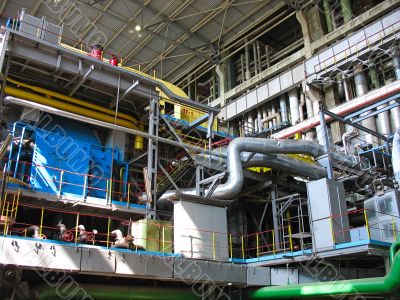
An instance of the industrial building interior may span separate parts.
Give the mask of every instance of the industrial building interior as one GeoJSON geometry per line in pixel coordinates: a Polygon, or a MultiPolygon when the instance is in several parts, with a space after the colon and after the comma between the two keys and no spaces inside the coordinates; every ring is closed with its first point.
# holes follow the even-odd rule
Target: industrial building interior
{"type": "Polygon", "coordinates": [[[10,300],[97,299],[225,300],[260,299],[400,299],[400,0],[60,0],[0,0],[0,299],[10,300]]]}

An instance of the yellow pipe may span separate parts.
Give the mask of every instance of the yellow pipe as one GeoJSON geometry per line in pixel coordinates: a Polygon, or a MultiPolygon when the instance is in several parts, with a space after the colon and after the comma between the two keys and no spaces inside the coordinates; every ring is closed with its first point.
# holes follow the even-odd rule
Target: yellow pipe
{"type": "Polygon", "coordinates": [[[42,206],[41,211],[41,216],[40,223],[39,234],[39,238],[43,237],[42,236],[43,223],[44,215],[44,209],[42,206]]]}
{"type": "Polygon", "coordinates": [[[118,117],[116,120],[114,116],[104,114],[104,113],[81,107],[69,104],[42,96],[19,89],[14,87],[6,86],[5,91],[6,94],[19,98],[25,99],[30,101],[62,110],[102,121],[109,123],[114,124],[133,129],[138,130],[138,127],[133,123],[127,120],[118,117]]]}
{"type": "Polygon", "coordinates": [[[75,238],[75,244],[77,244],[78,237],[78,233],[79,219],[79,213],[78,211],[76,219],[76,223],[75,238]]]}
{"type": "MultiPolygon", "coordinates": [[[[30,85],[8,78],[7,81],[16,85],[33,91],[47,96],[58,98],[57,100],[62,100],[84,107],[88,108],[110,115],[114,118],[115,116],[115,111],[107,108],[78,99],[56,92],[52,91],[39,87],[30,85]]],[[[136,126],[138,122],[136,119],[129,115],[122,113],[118,113],[118,118],[124,119],[131,122],[136,126]]]]}
{"type": "MultiPolygon", "coordinates": [[[[143,150],[144,146],[144,138],[140,136],[135,136],[134,139],[134,149],[137,150],[143,150]]],[[[144,126],[143,124],[139,124],[139,130],[144,131],[144,126]]]]}
{"type": "Polygon", "coordinates": [[[371,239],[370,232],[369,224],[367,214],[366,209],[364,209],[364,217],[367,231],[368,239],[369,240],[371,239]]]}

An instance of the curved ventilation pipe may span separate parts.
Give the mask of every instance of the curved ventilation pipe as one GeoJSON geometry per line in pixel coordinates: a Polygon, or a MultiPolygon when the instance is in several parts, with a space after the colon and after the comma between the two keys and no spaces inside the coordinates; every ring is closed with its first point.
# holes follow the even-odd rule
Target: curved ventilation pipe
{"type": "Polygon", "coordinates": [[[392,164],[395,177],[396,181],[400,183],[400,127],[398,127],[394,136],[392,146],[392,164]]]}
{"type": "Polygon", "coordinates": [[[400,254],[398,250],[400,249],[400,236],[397,240],[390,248],[390,262],[391,268],[388,274],[384,277],[347,280],[339,280],[335,281],[310,284],[281,286],[277,287],[265,287],[249,293],[249,299],[253,300],[270,299],[314,298],[318,299],[322,297],[327,297],[344,296],[340,298],[346,298],[353,295],[380,295],[378,296],[394,294],[400,286],[400,254]]]}
{"type": "Polygon", "coordinates": [[[351,139],[352,139],[359,135],[359,130],[354,127],[351,128],[353,129],[349,131],[344,133],[342,136],[342,140],[344,149],[346,154],[350,154],[351,150],[350,149],[350,143],[351,139]]]}
{"type": "MultiPolygon", "coordinates": [[[[243,168],[262,167],[271,168],[275,170],[281,170],[290,174],[315,179],[319,179],[326,176],[326,169],[318,165],[308,163],[285,155],[275,154],[255,154],[248,152],[241,152],[241,163],[243,168]]],[[[171,196],[176,194],[177,190],[167,190],[158,200],[160,203],[166,200],[171,196]]],[[[190,195],[196,195],[196,188],[184,188],[180,189],[180,193],[190,195]]],[[[218,158],[212,158],[211,163],[226,165],[226,161],[222,161],[218,158]]],[[[222,149],[218,153],[225,155],[226,149],[222,149]]],[[[142,193],[142,200],[146,200],[146,194],[142,193]]],[[[205,191],[207,194],[208,190],[205,191]]]]}
{"type": "Polygon", "coordinates": [[[298,93],[297,89],[294,89],[289,92],[289,102],[291,117],[291,124],[294,125],[298,123],[300,119],[299,104],[299,100],[298,93]]]}
{"type": "MultiPolygon", "coordinates": [[[[367,77],[363,69],[363,66],[359,66],[355,68],[354,75],[354,80],[356,95],[358,97],[362,96],[368,93],[368,84],[367,77]]],[[[362,126],[363,126],[371,130],[376,131],[376,126],[374,117],[373,117],[366,119],[361,122],[362,126]]],[[[376,138],[369,134],[365,134],[363,131],[364,141],[367,143],[372,144],[377,142],[376,138]]],[[[371,113],[371,111],[368,111],[364,113],[359,116],[365,116],[371,113]]]]}
{"type": "MultiPolygon", "coordinates": [[[[212,196],[219,199],[233,199],[239,194],[242,188],[244,180],[242,163],[241,160],[241,152],[248,152],[266,154],[303,154],[310,155],[314,157],[319,157],[325,153],[322,145],[303,140],[280,140],[268,139],[246,138],[241,137],[233,140],[228,147],[228,155],[227,159],[228,165],[228,179],[226,183],[218,186],[212,196]]],[[[358,163],[358,159],[353,156],[346,156],[341,153],[335,152],[331,153],[332,158],[338,162],[352,167],[358,163]]]]}

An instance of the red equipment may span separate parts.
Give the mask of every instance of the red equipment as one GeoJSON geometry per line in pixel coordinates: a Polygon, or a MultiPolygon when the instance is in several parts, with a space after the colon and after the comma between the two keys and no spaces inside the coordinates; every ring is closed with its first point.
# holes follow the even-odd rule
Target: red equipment
{"type": "Polygon", "coordinates": [[[95,59],[102,60],[103,58],[103,47],[100,45],[94,45],[91,47],[91,51],[87,54],[91,57],[95,59]]]}
{"type": "Polygon", "coordinates": [[[110,64],[114,66],[118,66],[119,62],[119,60],[116,56],[112,55],[112,57],[109,61],[110,64]]]}

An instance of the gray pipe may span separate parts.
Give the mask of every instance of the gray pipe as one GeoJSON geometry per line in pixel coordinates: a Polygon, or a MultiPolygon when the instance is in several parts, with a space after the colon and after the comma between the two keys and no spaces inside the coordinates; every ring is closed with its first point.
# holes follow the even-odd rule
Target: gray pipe
{"type": "MultiPolygon", "coordinates": [[[[400,64],[398,51],[396,49],[392,51],[392,63],[394,70],[396,80],[400,80],[400,64]]],[[[392,125],[394,129],[399,128],[400,126],[400,107],[396,107],[390,110],[390,116],[392,121],[392,125]]],[[[390,104],[394,104],[397,102],[395,101],[391,101],[390,104]]]]}
{"type": "MultiPolygon", "coordinates": [[[[267,115],[268,117],[272,115],[273,113],[272,114],[272,109],[274,109],[274,107],[271,102],[270,102],[267,107],[267,115]]],[[[270,128],[275,125],[277,124],[275,123],[274,123],[273,119],[268,123],[268,127],[270,128]]]]}
{"type": "Polygon", "coordinates": [[[395,75],[396,80],[400,80],[400,63],[399,54],[397,49],[393,49],[392,54],[392,62],[395,75]]]}
{"type": "MultiPolygon", "coordinates": [[[[356,95],[358,97],[362,96],[368,93],[368,84],[367,77],[364,71],[363,70],[363,66],[359,66],[355,68],[354,80],[356,95]]],[[[376,126],[374,117],[373,117],[365,119],[361,122],[362,126],[363,126],[371,130],[376,131],[376,126]]],[[[376,138],[369,134],[367,134],[363,132],[364,139],[366,143],[372,144],[377,142],[376,138]]],[[[368,111],[364,113],[359,116],[365,116],[371,113],[371,111],[368,111]]]]}
{"type": "Polygon", "coordinates": [[[354,127],[352,127],[352,130],[344,133],[342,136],[342,140],[344,149],[346,154],[350,154],[350,140],[355,137],[359,135],[359,130],[354,127]]]}
{"type": "Polygon", "coordinates": [[[304,121],[304,114],[305,100],[305,96],[303,92],[304,91],[300,91],[300,102],[299,106],[300,122],[304,121]]]}
{"type": "Polygon", "coordinates": [[[288,120],[287,106],[286,102],[286,98],[284,94],[279,97],[279,102],[281,117],[282,122],[287,122],[288,120]]]}
{"type": "MultiPolygon", "coordinates": [[[[280,140],[268,139],[246,138],[241,137],[233,140],[228,147],[228,179],[226,183],[218,186],[212,196],[219,199],[233,199],[239,194],[242,188],[244,180],[243,171],[241,160],[241,152],[252,152],[264,154],[303,154],[310,155],[314,157],[319,157],[325,153],[323,146],[315,143],[303,140],[280,140]]],[[[331,157],[338,162],[347,165],[354,166],[358,161],[357,157],[343,155],[342,153],[332,152],[331,157]]]]}
{"type": "Polygon", "coordinates": [[[258,75],[258,66],[257,51],[256,44],[255,42],[252,44],[253,48],[253,53],[254,69],[255,75],[258,75]]]}
{"type": "MultiPolygon", "coordinates": [[[[325,168],[318,165],[313,165],[285,155],[275,154],[256,154],[249,160],[250,156],[254,154],[250,152],[241,152],[241,163],[243,168],[260,167],[265,167],[283,171],[293,175],[303,176],[314,179],[318,179],[323,178],[326,174],[325,168]]],[[[166,200],[171,196],[176,194],[177,190],[168,190],[156,201],[162,202],[166,200]]],[[[189,195],[196,195],[196,188],[182,188],[179,192],[189,195]]],[[[212,162],[226,164],[226,159],[223,161],[213,158],[212,162]]],[[[222,147],[220,154],[226,155],[226,149],[222,147]]],[[[147,199],[144,192],[141,197],[141,201],[147,199]]],[[[213,197],[217,198],[214,191],[213,197]]],[[[204,192],[207,193],[208,189],[204,192]]]]}
{"type": "Polygon", "coordinates": [[[346,102],[350,101],[353,97],[352,92],[351,85],[348,78],[344,78],[343,81],[343,85],[345,96],[345,100],[346,102]]]}
{"type": "Polygon", "coordinates": [[[392,164],[395,177],[396,181],[400,183],[400,127],[398,127],[394,136],[392,146],[392,164]]]}
{"type": "Polygon", "coordinates": [[[297,89],[294,89],[289,92],[289,102],[291,118],[291,124],[294,125],[298,123],[300,118],[299,109],[299,100],[298,93],[297,89]]]}

